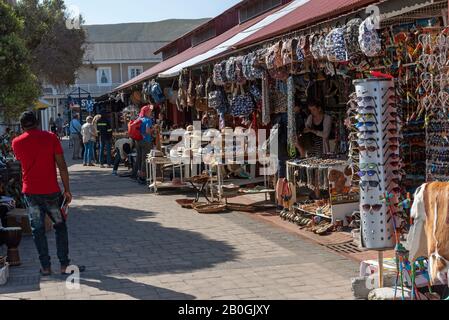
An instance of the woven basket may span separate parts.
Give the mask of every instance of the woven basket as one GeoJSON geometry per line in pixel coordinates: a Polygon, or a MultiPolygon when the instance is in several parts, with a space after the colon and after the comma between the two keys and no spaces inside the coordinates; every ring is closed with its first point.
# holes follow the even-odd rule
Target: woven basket
{"type": "Polygon", "coordinates": [[[189,209],[193,209],[194,203],[195,205],[195,200],[193,199],[177,199],[176,202],[183,208],[189,209]]]}
{"type": "Polygon", "coordinates": [[[238,204],[228,203],[226,208],[232,211],[249,212],[255,212],[256,210],[255,206],[238,204]]]}
{"type": "Polygon", "coordinates": [[[201,203],[203,204],[198,204],[194,205],[194,208],[198,213],[205,214],[221,213],[225,211],[226,211],[226,205],[221,203],[213,203],[207,204],[201,203]]]}
{"type": "Polygon", "coordinates": [[[208,181],[209,181],[210,178],[209,175],[202,175],[198,176],[195,176],[189,179],[192,183],[198,184],[202,184],[208,181]]]}

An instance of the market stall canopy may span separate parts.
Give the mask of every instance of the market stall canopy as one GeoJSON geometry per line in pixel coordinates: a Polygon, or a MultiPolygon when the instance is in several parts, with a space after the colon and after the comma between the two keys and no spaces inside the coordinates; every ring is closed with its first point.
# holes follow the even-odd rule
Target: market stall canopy
{"type": "Polygon", "coordinates": [[[52,107],[53,106],[44,100],[43,99],[39,99],[35,104],[34,106],[35,110],[44,110],[50,107],[52,107]]]}
{"type": "Polygon", "coordinates": [[[271,24],[243,39],[234,46],[237,48],[242,48],[271,38],[302,27],[327,19],[339,16],[339,15],[360,9],[374,3],[379,2],[378,0],[313,0],[305,3],[300,7],[295,8],[281,19],[279,19],[271,24]]]}
{"type": "Polygon", "coordinates": [[[176,77],[183,69],[196,65],[231,49],[238,43],[277,21],[283,20],[285,16],[296,10],[301,10],[304,5],[310,2],[314,2],[316,1],[304,0],[296,0],[291,3],[273,12],[266,16],[260,21],[249,27],[240,31],[229,39],[219,44],[208,51],[202,54],[195,56],[190,59],[171,68],[159,74],[159,77],[164,78],[176,77]]]}
{"type": "MultiPolygon", "coordinates": [[[[178,65],[206,52],[228,40],[234,36],[254,25],[275,12],[280,11],[279,7],[276,8],[262,15],[247,21],[234,27],[220,35],[194,47],[188,49],[179,54],[168,59],[160,63],[118,87],[113,91],[120,91],[157,76],[159,73],[178,65]]],[[[281,9],[285,7],[281,7],[281,9]]]]}

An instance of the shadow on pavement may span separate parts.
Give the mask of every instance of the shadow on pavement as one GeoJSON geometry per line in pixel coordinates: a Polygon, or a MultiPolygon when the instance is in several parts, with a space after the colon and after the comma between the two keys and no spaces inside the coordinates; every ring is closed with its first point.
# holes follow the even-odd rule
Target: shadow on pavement
{"type": "MultiPolygon", "coordinates": [[[[189,272],[210,268],[218,264],[233,261],[236,257],[235,249],[223,242],[205,238],[200,233],[181,229],[164,227],[152,220],[154,212],[102,205],[97,206],[89,205],[73,209],[69,223],[70,247],[72,263],[86,265],[87,271],[81,275],[81,284],[105,291],[126,294],[137,299],[193,299],[194,297],[166,289],[131,281],[128,277],[166,275],[189,272]]],[[[27,292],[39,290],[39,281],[65,280],[60,276],[55,276],[42,280],[36,273],[39,268],[37,256],[31,237],[23,239],[24,245],[21,249],[22,256],[26,258],[22,267],[11,269],[11,282],[0,289],[0,294],[27,292]]],[[[53,233],[48,234],[50,252],[53,258],[53,267],[56,271],[60,264],[54,259],[55,243],[53,233]]]]}

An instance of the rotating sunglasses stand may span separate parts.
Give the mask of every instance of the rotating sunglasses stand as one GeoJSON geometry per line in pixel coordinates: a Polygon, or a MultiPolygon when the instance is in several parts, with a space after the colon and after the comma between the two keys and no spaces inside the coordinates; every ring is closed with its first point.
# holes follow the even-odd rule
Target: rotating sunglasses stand
{"type": "Polygon", "coordinates": [[[399,145],[397,140],[400,127],[399,118],[396,113],[394,81],[387,79],[365,79],[354,81],[358,105],[358,146],[370,149],[360,152],[360,184],[361,240],[363,248],[381,251],[394,248],[396,243],[394,225],[395,214],[397,211],[396,206],[387,206],[386,198],[392,204],[399,204],[399,194],[391,192],[399,186],[392,181],[401,177],[393,176],[392,172],[400,168],[391,166],[391,162],[400,162],[399,155],[399,145]]]}

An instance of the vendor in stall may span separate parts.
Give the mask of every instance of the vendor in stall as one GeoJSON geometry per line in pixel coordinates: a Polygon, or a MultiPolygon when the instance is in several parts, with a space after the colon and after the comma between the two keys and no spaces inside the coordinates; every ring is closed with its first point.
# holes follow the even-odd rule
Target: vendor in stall
{"type": "Polygon", "coordinates": [[[323,107],[315,100],[310,100],[308,103],[308,107],[310,114],[305,124],[304,134],[302,137],[302,144],[308,156],[316,156],[320,157],[331,152],[332,129],[332,117],[324,113],[323,107]]]}

